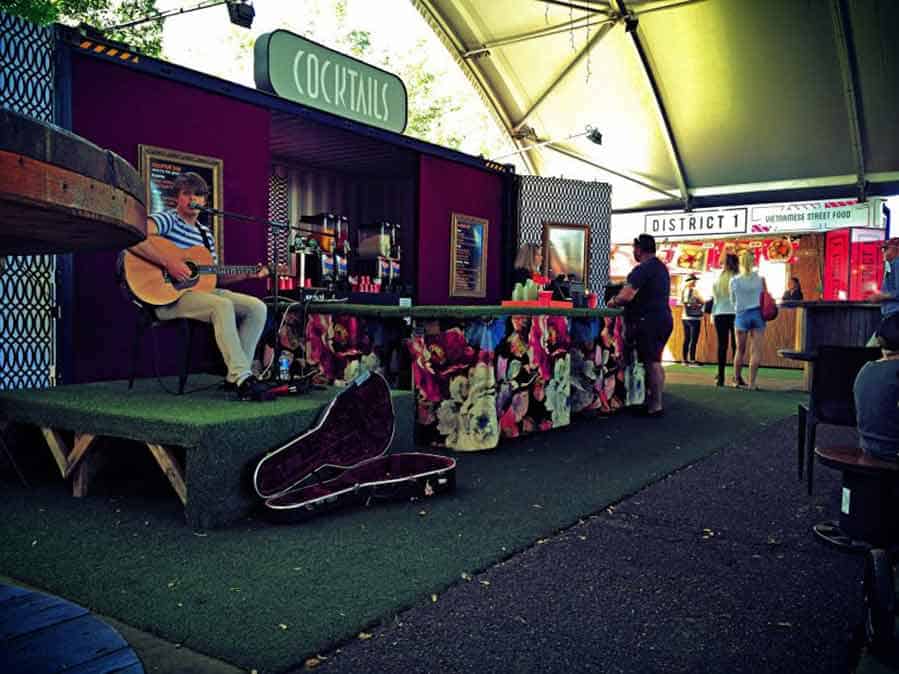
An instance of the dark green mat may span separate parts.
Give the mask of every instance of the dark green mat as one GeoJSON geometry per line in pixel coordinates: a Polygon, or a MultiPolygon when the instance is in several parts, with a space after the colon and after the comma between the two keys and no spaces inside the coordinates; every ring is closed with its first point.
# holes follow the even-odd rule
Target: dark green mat
{"type": "Polygon", "coordinates": [[[275,672],[300,665],[306,657],[356,635],[362,628],[439,592],[466,574],[482,569],[599,510],[676,469],[792,414],[803,394],[719,390],[712,387],[671,386],[664,419],[643,419],[623,414],[612,418],[577,422],[573,427],[506,444],[494,452],[458,455],[458,491],[434,499],[337,513],[296,526],[276,526],[254,521],[198,535],[182,524],[178,502],[166,496],[71,499],[60,482],[28,490],[7,485],[0,503],[0,571],[197,650],[249,668],[275,672]]]}

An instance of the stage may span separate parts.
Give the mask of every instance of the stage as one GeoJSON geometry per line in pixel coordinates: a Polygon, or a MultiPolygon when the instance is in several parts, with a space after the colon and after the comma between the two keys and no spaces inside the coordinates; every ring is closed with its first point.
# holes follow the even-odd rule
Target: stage
{"type": "MultiPolygon", "coordinates": [[[[114,441],[134,440],[150,451],[184,505],[186,521],[192,528],[208,528],[226,525],[249,513],[260,501],[251,488],[248,473],[262,455],[307,430],[338,389],[316,390],[306,394],[282,397],[267,403],[241,402],[220,387],[221,378],[208,375],[192,375],[183,396],[169,394],[156,379],[137,380],[130,391],[126,380],[25,390],[0,392],[0,421],[4,424],[27,424],[38,427],[64,478],[72,480],[73,496],[86,496],[93,473],[100,468],[104,453],[123,447],[133,452],[134,444],[114,441]],[[107,440],[100,445],[97,441],[101,437],[107,440]]],[[[392,391],[397,426],[390,452],[413,449],[413,415],[411,391],[392,391]]],[[[162,383],[171,391],[177,390],[177,378],[162,378],[162,383]]],[[[14,457],[24,449],[13,446],[9,449],[14,457]]]]}

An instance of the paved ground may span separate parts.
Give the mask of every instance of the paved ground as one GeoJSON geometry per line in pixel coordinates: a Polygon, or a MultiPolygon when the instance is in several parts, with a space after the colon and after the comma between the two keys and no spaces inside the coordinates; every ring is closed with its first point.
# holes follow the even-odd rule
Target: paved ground
{"type": "MultiPolygon", "coordinates": [[[[818,470],[815,500],[806,497],[795,475],[795,420],[747,446],[733,446],[652,486],[606,512],[537,545],[438,597],[436,601],[400,614],[391,623],[371,630],[372,638],[355,640],[328,654],[318,669],[324,672],[786,672],[846,672],[850,667],[849,631],[860,612],[861,561],[829,549],[814,540],[810,525],[837,511],[838,478],[831,470],[818,470]]],[[[846,436],[846,432],[821,430],[820,438],[846,436]]]]}

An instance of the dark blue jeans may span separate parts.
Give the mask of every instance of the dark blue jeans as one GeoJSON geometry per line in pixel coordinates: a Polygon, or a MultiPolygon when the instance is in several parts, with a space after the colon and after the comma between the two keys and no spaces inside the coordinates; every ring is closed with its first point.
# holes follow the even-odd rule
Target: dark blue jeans
{"type": "Polygon", "coordinates": [[[684,337],[682,353],[684,363],[696,361],[696,352],[700,334],[701,324],[701,319],[690,320],[686,319],[682,319],[682,323],[684,328],[684,337]]]}

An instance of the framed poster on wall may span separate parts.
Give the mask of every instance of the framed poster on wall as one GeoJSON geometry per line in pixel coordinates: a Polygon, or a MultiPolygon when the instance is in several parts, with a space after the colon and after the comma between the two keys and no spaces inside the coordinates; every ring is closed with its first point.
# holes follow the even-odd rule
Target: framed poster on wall
{"type": "MultiPolygon", "coordinates": [[[[177,197],[172,190],[174,181],[180,173],[189,171],[199,174],[206,182],[210,191],[206,205],[218,211],[222,211],[222,179],[223,163],[221,159],[140,144],[139,149],[140,172],[146,183],[146,212],[150,214],[175,207],[177,197]]],[[[219,263],[224,262],[223,231],[222,216],[205,213],[200,213],[199,221],[211,229],[214,237],[219,263]]]]}
{"type": "Polygon", "coordinates": [[[488,250],[488,220],[476,217],[452,212],[451,221],[450,281],[449,297],[486,297],[486,265],[488,250]]]}

